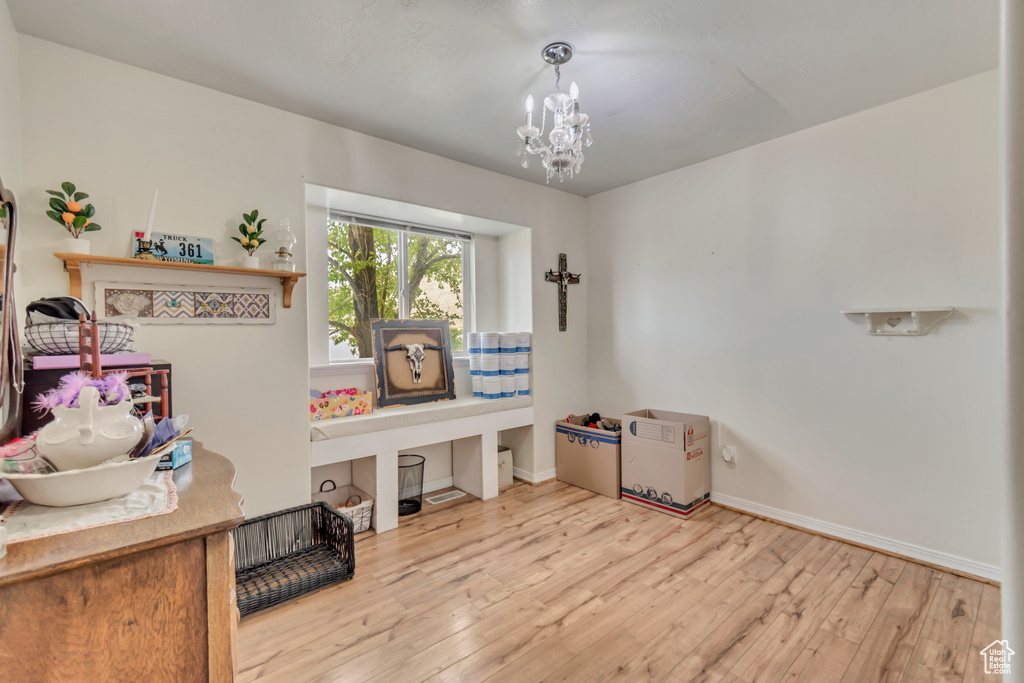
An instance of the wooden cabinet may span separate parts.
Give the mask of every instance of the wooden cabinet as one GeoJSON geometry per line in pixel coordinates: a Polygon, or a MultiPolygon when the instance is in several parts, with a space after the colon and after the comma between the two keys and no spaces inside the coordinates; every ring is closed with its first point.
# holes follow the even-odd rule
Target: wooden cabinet
{"type": "Polygon", "coordinates": [[[242,522],[241,499],[231,488],[235,467],[226,459],[195,444],[193,462],[174,472],[178,491],[178,510],[165,515],[9,545],[8,558],[0,563],[0,678],[5,681],[143,680],[148,681],[232,681],[237,657],[235,634],[238,618],[234,600],[234,559],[230,530],[242,522]]]}

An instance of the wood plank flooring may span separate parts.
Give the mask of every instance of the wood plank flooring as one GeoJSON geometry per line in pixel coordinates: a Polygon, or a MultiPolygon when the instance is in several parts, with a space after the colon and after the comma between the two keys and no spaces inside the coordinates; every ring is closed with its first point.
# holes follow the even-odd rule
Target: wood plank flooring
{"type": "Polygon", "coordinates": [[[987,681],[979,650],[999,638],[999,588],[714,506],[694,520],[683,521],[555,481],[536,486],[517,483],[489,502],[472,498],[403,520],[398,530],[382,535],[364,534],[356,540],[356,578],[243,619],[239,627],[240,681],[513,681],[703,681],[723,683],[920,681],[987,681]]]}

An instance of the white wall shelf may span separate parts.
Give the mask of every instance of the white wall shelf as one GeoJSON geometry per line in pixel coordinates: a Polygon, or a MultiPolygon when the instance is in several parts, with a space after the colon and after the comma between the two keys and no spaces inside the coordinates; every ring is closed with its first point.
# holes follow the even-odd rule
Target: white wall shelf
{"type": "Polygon", "coordinates": [[[926,334],[937,323],[949,317],[954,309],[950,307],[910,307],[908,308],[893,308],[845,310],[841,312],[852,319],[862,319],[866,321],[869,334],[881,336],[918,336],[926,334]]]}
{"type": "Polygon", "coordinates": [[[452,441],[454,486],[484,500],[498,496],[498,432],[530,425],[534,422],[532,397],[490,400],[468,398],[419,406],[378,410],[366,416],[311,422],[311,465],[315,467],[338,462],[353,461],[353,484],[376,498],[372,524],[378,534],[398,527],[398,452],[429,444],[452,441]]]}

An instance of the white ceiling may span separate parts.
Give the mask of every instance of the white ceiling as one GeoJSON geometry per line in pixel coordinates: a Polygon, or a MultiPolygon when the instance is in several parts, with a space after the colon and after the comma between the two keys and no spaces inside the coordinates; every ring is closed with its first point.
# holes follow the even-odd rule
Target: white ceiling
{"type": "Polygon", "coordinates": [[[523,122],[523,101],[530,92],[539,100],[554,89],[554,69],[540,60],[541,47],[556,40],[571,42],[577,54],[562,70],[564,90],[573,79],[581,86],[581,109],[590,115],[594,140],[579,176],[556,187],[585,196],[729,152],[997,67],[998,0],[450,0],[7,0],[16,26],[21,32],[508,175],[544,183],[544,175],[535,158],[527,171],[518,165],[514,129],[523,122]]]}

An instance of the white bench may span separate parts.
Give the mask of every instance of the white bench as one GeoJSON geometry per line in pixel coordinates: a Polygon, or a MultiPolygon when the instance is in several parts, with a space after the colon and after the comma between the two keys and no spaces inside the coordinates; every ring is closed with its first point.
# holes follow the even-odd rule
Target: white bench
{"type": "Polygon", "coordinates": [[[451,441],[453,446],[453,482],[456,487],[482,499],[498,496],[498,432],[533,424],[533,397],[517,397],[512,399],[489,400],[470,398],[422,405],[381,409],[369,415],[318,421],[310,424],[312,467],[352,460],[352,484],[375,497],[372,525],[379,534],[398,526],[398,452],[430,444],[451,441]]]}

